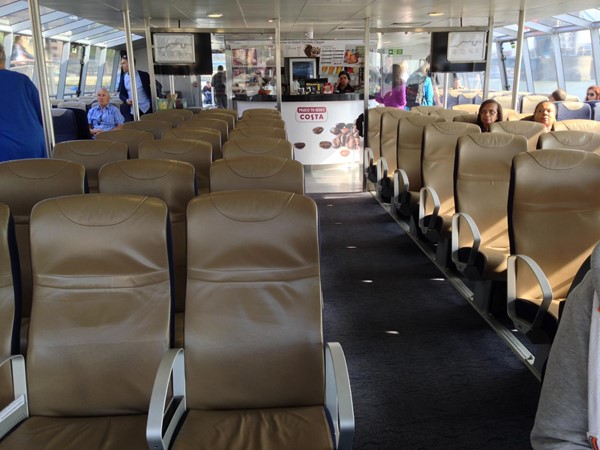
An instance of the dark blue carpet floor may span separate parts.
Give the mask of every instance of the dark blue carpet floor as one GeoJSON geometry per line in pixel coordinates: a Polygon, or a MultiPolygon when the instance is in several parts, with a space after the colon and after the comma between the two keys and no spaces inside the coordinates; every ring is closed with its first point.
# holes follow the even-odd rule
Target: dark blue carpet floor
{"type": "Polygon", "coordinates": [[[320,219],[322,285],[324,300],[324,324],[326,341],[341,342],[346,355],[353,392],[356,423],[354,446],[355,450],[434,449],[529,449],[529,433],[532,426],[540,390],[539,382],[463,298],[369,193],[355,194],[311,194],[318,204],[320,219]]]}

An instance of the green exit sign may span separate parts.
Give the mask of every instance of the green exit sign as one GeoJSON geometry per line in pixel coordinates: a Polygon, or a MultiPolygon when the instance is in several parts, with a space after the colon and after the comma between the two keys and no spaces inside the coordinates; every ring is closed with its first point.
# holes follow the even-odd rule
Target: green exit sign
{"type": "Polygon", "coordinates": [[[402,55],[403,53],[403,49],[399,48],[391,48],[387,50],[387,54],[390,55],[402,55]]]}

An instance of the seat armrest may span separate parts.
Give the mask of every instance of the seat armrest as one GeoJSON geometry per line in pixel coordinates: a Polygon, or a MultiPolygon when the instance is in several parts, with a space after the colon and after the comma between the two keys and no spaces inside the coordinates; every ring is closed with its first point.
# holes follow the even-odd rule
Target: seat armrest
{"type": "Polygon", "coordinates": [[[166,352],[161,361],[155,380],[150,402],[146,432],[146,437],[150,450],[166,450],[170,448],[171,441],[178,424],[186,410],[184,349],[171,349],[166,352]],[[172,381],[172,397],[167,407],[167,399],[171,379],[172,381]]]}
{"type": "Polygon", "coordinates": [[[526,335],[534,331],[540,331],[544,317],[547,313],[553,298],[553,293],[549,281],[540,266],[529,256],[518,254],[508,256],[507,265],[507,311],[510,318],[518,330],[526,335]],[[522,318],[517,316],[516,309],[517,291],[518,283],[516,271],[517,260],[521,260],[531,271],[535,277],[542,293],[542,302],[534,318],[533,323],[522,318]]]}
{"type": "Polygon", "coordinates": [[[364,155],[363,168],[365,172],[366,174],[366,172],[370,166],[374,163],[374,155],[373,150],[369,147],[365,147],[364,151],[364,155]]]}
{"type": "Polygon", "coordinates": [[[423,234],[426,234],[432,230],[438,218],[440,207],[440,203],[439,196],[433,187],[426,186],[421,189],[419,195],[419,219],[418,217],[419,226],[423,234]],[[426,202],[429,197],[433,203],[433,209],[430,215],[429,225],[425,227],[425,218],[427,214],[426,209],[426,202]]]}
{"type": "Polygon", "coordinates": [[[14,428],[14,427],[24,420],[29,417],[26,383],[25,361],[23,355],[4,356],[0,361],[0,368],[10,361],[12,370],[12,382],[13,386],[14,400],[0,411],[0,440],[14,428]]]}
{"type": "Polygon", "coordinates": [[[377,163],[377,184],[381,185],[381,179],[386,176],[387,176],[389,169],[389,167],[387,161],[384,157],[380,157],[377,163]]]}
{"type": "Polygon", "coordinates": [[[475,222],[468,213],[455,213],[452,217],[451,255],[451,258],[459,271],[463,272],[466,267],[473,266],[480,247],[481,239],[481,235],[475,222]],[[473,243],[466,263],[459,260],[458,256],[458,252],[461,247],[461,243],[459,241],[459,225],[464,221],[467,225],[472,237],[473,243]]]}
{"type": "Polygon", "coordinates": [[[339,450],[351,450],[352,446],[355,425],[351,389],[345,357],[340,343],[331,342],[325,344],[325,406],[330,414],[334,425],[334,431],[336,442],[335,448],[339,450]]]}

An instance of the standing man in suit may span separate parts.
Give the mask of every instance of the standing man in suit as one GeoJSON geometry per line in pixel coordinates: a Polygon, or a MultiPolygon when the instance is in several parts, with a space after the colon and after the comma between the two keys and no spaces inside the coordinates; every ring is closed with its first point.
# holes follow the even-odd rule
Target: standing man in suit
{"type": "MultiPolygon", "coordinates": [[[[121,110],[126,122],[133,120],[133,114],[132,105],[133,99],[131,87],[131,80],[129,70],[128,58],[127,54],[123,54],[121,58],[121,75],[119,85],[119,96],[124,104],[121,110]]],[[[146,72],[136,70],[137,93],[139,108],[139,116],[152,112],[150,81],[150,75],[146,72]]]]}

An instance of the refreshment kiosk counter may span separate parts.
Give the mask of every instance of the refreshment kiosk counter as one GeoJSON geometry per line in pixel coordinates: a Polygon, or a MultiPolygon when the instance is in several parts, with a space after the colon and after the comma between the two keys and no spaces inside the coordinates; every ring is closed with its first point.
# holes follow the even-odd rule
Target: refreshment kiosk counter
{"type": "MultiPolygon", "coordinates": [[[[364,95],[355,93],[340,94],[283,95],[281,106],[281,115],[286,124],[287,135],[294,148],[294,158],[305,165],[337,164],[350,163],[362,163],[363,147],[363,138],[360,137],[354,124],[359,115],[364,112],[364,95]]],[[[237,108],[239,116],[247,109],[276,107],[276,96],[257,96],[250,97],[249,101],[237,100],[237,108]]],[[[375,106],[374,100],[369,100],[369,107],[375,106]]]]}

